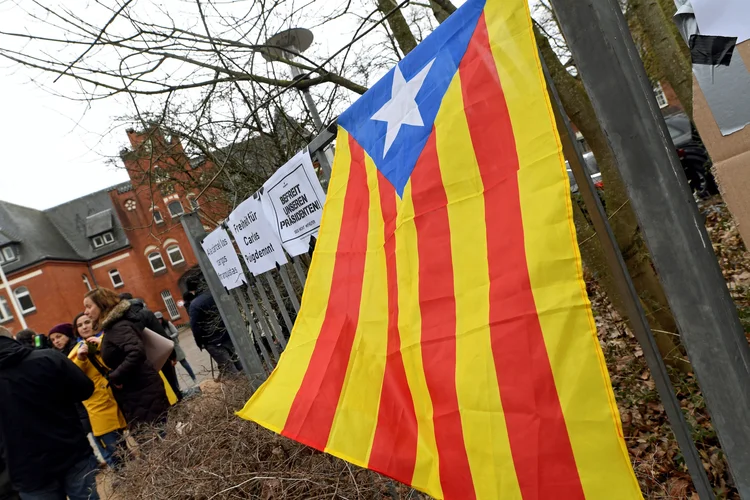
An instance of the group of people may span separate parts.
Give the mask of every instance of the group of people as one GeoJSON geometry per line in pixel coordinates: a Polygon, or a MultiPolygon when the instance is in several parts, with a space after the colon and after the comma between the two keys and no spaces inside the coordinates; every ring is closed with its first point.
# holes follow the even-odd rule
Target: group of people
{"type": "Polygon", "coordinates": [[[87,293],[83,300],[84,310],[70,322],[54,326],[45,337],[26,330],[13,337],[7,329],[0,327],[0,471],[11,481],[0,481],[0,498],[36,499],[98,500],[95,477],[100,466],[87,439],[87,431],[93,434],[95,443],[107,465],[116,469],[127,446],[125,436],[126,429],[136,443],[147,435],[146,429],[164,432],[169,406],[183,398],[174,367],[179,361],[195,382],[195,375],[179,346],[177,329],[160,314],[149,311],[143,302],[127,294],[119,295],[110,289],[98,288],[87,293]],[[148,360],[144,336],[153,332],[174,340],[174,351],[164,366],[156,367],[148,360]]]}

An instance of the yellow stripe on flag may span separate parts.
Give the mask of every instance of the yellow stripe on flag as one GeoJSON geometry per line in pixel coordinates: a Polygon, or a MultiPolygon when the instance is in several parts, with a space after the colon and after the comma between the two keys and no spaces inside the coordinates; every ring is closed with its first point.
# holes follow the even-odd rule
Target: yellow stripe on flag
{"type": "Polygon", "coordinates": [[[398,322],[401,341],[401,350],[407,379],[414,403],[418,429],[417,451],[412,486],[422,491],[429,491],[435,496],[440,497],[442,490],[439,476],[437,447],[433,422],[433,409],[427,385],[423,366],[421,345],[421,315],[419,301],[419,261],[414,209],[411,191],[411,181],[405,187],[402,201],[397,198],[396,249],[396,261],[398,280],[398,299],[399,315],[398,322]]]}
{"type": "Polygon", "coordinates": [[[457,353],[456,384],[465,444],[477,498],[522,498],[515,471],[499,390],[491,342],[489,322],[489,278],[483,185],[472,144],[472,140],[464,111],[460,77],[457,72],[446,93],[435,121],[436,140],[442,178],[448,201],[456,308],[456,347],[457,353]]]}
{"type": "Polygon", "coordinates": [[[492,51],[502,84],[512,121],[520,167],[518,176],[526,252],[533,293],[563,413],[585,495],[590,499],[621,499],[642,498],[620,431],[620,422],[584,285],[572,217],[570,194],[563,158],[538,59],[526,3],[489,0],[484,8],[492,51]]]}
{"type": "Polygon", "coordinates": [[[351,156],[349,149],[348,133],[339,126],[337,141],[337,150],[322,218],[319,236],[302,299],[302,310],[307,313],[298,315],[291,336],[294,341],[289,343],[287,348],[282,354],[277,367],[283,364],[284,370],[275,369],[268,379],[237,414],[243,418],[254,421],[278,433],[282,432],[290,410],[309,364],[320,331],[325,317],[332,279],[350,167],[351,156]],[[267,397],[262,396],[268,391],[267,397]],[[314,317],[311,313],[318,313],[314,317]]]}
{"type": "Polygon", "coordinates": [[[388,297],[384,229],[384,222],[381,208],[376,166],[365,153],[365,162],[370,202],[369,211],[369,229],[359,318],[343,388],[327,445],[326,451],[363,467],[367,466],[378,418],[379,404],[387,351],[388,319],[388,297]]]}

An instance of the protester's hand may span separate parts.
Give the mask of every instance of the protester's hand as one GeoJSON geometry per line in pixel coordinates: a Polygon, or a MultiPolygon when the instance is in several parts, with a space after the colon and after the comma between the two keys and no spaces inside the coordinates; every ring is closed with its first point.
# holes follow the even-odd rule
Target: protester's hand
{"type": "Polygon", "coordinates": [[[176,367],[177,363],[177,360],[171,360],[171,365],[174,367],[176,367]]]}
{"type": "Polygon", "coordinates": [[[101,341],[102,341],[101,337],[92,337],[94,336],[87,338],[86,341],[87,342],[93,343],[99,346],[101,345],[101,341]]]}
{"type": "Polygon", "coordinates": [[[80,347],[77,353],[77,359],[83,361],[87,359],[89,351],[88,345],[84,342],[80,347]]]}

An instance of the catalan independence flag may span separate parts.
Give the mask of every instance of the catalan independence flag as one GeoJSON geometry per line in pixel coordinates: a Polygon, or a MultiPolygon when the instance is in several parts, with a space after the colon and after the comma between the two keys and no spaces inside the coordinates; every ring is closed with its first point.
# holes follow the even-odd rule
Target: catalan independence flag
{"type": "Polygon", "coordinates": [[[395,478],[439,499],[641,499],[622,434],[617,410],[583,282],[572,217],[569,184],[533,36],[526,0],[469,0],[340,117],[335,159],[320,232],[300,311],[289,343],[276,369],[238,415],[302,443],[395,478]]]}

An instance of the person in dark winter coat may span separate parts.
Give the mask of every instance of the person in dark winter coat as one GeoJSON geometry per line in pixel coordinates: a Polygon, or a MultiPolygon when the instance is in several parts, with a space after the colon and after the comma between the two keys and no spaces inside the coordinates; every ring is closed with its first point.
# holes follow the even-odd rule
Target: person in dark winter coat
{"type": "Polygon", "coordinates": [[[0,428],[0,437],[5,453],[5,460],[14,487],[24,499],[68,498],[72,500],[98,499],[95,480],[97,464],[75,409],[75,403],[89,398],[95,389],[93,383],[65,356],[53,349],[31,349],[13,340],[5,328],[0,328],[0,428]]]}
{"type": "Polygon", "coordinates": [[[232,341],[218,311],[215,301],[209,291],[202,292],[191,302],[189,310],[190,324],[196,344],[200,349],[206,349],[218,366],[221,376],[238,374],[242,369],[232,341]]]}
{"type": "MultiPolygon", "coordinates": [[[[141,330],[148,328],[163,337],[172,340],[170,334],[163,326],[160,320],[156,317],[155,313],[149,310],[141,299],[136,299],[129,293],[122,293],[118,296],[124,300],[128,300],[131,305],[131,316],[135,318],[137,323],[141,330]]],[[[173,351],[164,365],[160,370],[170,385],[178,400],[181,400],[183,396],[179,385],[179,381],[176,372],[177,354],[173,351]]]]}
{"type": "Polygon", "coordinates": [[[121,299],[110,289],[99,288],[86,293],[84,300],[84,308],[86,315],[96,324],[96,331],[103,331],[100,349],[102,360],[111,370],[108,375],[114,396],[126,420],[129,425],[165,423],[169,403],[163,382],[158,372],[147,359],[138,317],[131,309],[131,302],[121,299]]]}

